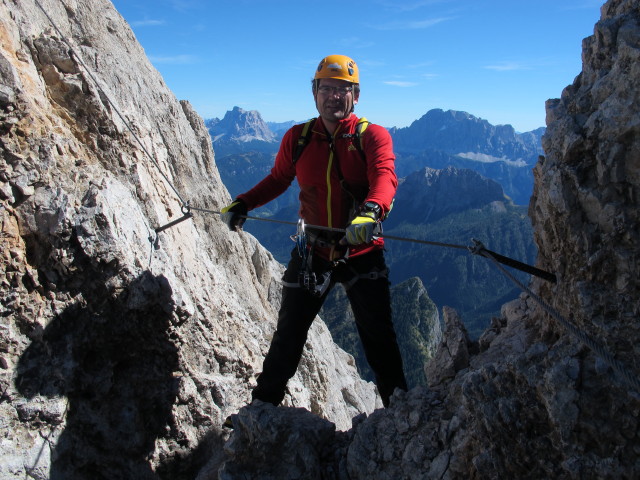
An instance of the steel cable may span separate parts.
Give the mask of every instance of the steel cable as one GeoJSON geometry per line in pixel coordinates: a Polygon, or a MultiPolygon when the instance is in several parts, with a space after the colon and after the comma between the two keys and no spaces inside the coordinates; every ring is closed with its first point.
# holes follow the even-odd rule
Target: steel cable
{"type": "Polygon", "coordinates": [[[77,54],[74,48],[58,27],[51,17],[38,0],[35,0],[36,5],[40,8],[62,40],[69,49],[71,55],[73,55],[89,76],[101,94],[111,106],[139,145],[144,153],[152,162],[156,167],[161,175],[177,196],[183,208],[187,206],[189,202],[185,202],[178,190],[174,186],[166,175],[162,170],[158,162],[150,153],[137,135],[133,130],[130,124],[101,86],[92,72],[86,65],[79,54],[77,54]]]}
{"type": "Polygon", "coordinates": [[[586,332],[566,319],[555,309],[548,304],[540,297],[519,281],[498,262],[488,250],[484,249],[480,249],[476,253],[488,259],[506,276],[540,305],[548,314],[562,325],[567,331],[593,351],[613,369],[616,374],[629,386],[635,389],[636,393],[640,393],[640,382],[637,375],[634,375],[623,363],[618,360],[599,342],[586,332]]]}

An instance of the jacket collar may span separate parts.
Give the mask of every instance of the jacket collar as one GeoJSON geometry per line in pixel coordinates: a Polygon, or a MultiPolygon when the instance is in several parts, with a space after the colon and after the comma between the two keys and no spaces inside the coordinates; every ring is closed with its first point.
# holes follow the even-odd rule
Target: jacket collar
{"type": "MultiPolygon", "coordinates": [[[[335,131],[329,133],[339,133],[350,132],[352,128],[358,122],[358,118],[353,112],[346,118],[341,120],[337,123],[337,127],[335,131]]],[[[314,125],[313,131],[320,134],[327,135],[327,130],[321,117],[318,117],[314,125]]]]}

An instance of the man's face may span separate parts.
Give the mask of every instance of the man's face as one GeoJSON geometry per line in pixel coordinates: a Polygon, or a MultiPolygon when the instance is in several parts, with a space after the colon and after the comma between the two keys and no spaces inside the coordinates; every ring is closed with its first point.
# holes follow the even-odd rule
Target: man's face
{"type": "Polygon", "coordinates": [[[332,124],[337,122],[349,116],[354,105],[357,104],[358,98],[354,94],[351,83],[342,80],[334,79],[321,79],[317,89],[315,98],[317,110],[323,119],[332,124]]]}

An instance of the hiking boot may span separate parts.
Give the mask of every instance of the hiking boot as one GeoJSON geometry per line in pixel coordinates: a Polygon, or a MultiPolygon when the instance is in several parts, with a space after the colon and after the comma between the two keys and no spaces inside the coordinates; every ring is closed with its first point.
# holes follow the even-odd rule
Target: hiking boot
{"type": "Polygon", "coordinates": [[[240,410],[241,410],[250,406],[254,403],[255,400],[252,400],[250,403],[242,407],[238,412],[238,413],[230,414],[225,420],[222,425],[223,428],[234,429],[233,417],[237,416],[240,410]]]}
{"type": "Polygon", "coordinates": [[[229,415],[225,420],[222,425],[223,428],[234,429],[232,418],[232,417],[237,414],[231,414],[233,415],[229,415]]]}

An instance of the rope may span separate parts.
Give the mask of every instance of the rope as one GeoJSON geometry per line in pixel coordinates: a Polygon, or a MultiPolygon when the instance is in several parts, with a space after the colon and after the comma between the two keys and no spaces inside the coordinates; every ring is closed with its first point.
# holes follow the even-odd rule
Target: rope
{"type": "MultiPolygon", "coordinates": [[[[380,237],[387,239],[430,245],[437,246],[468,250],[468,247],[463,245],[458,245],[432,241],[422,240],[397,236],[381,234],[380,237]]],[[[246,219],[290,225],[297,225],[297,222],[280,220],[269,218],[265,218],[246,215],[241,217],[246,219]]],[[[346,229],[342,228],[328,227],[324,226],[307,224],[306,227],[310,229],[317,230],[339,233],[345,233],[346,229]]],[[[190,206],[191,210],[207,213],[221,215],[222,213],[218,211],[190,206]]]]}
{"type": "MultiPolygon", "coordinates": [[[[257,217],[253,216],[245,215],[247,216],[240,216],[243,218],[254,220],[281,224],[292,225],[297,225],[297,222],[287,221],[268,218],[257,217]]],[[[206,213],[218,215],[222,215],[222,212],[214,210],[207,209],[190,206],[190,210],[206,213]]],[[[324,228],[330,228],[328,227],[321,227],[324,228]]]]}
{"type": "Polygon", "coordinates": [[[133,130],[130,124],[125,118],[116,105],[110,98],[98,82],[96,78],[83,61],[80,55],[76,53],[74,48],[58,27],[51,17],[38,0],[34,0],[36,4],[44,14],[62,40],[69,49],[69,51],[83,68],[94,83],[96,87],[113,109],[137,142],[145,154],[156,167],[161,175],[176,195],[180,202],[183,208],[188,206],[188,202],[185,202],[180,194],[162,170],[159,164],[156,160],[149,152],[138,136],[133,130]]]}
{"type": "Polygon", "coordinates": [[[636,392],[640,393],[640,382],[637,375],[634,375],[623,363],[618,360],[600,343],[586,332],[566,319],[555,309],[548,304],[540,297],[519,281],[496,260],[490,251],[480,247],[477,253],[482,256],[488,259],[507,277],[520,288],[534,299],[548,314],[562,325],[567,331],[593,351],[611,367],[618,376],[629,386],[633,388],[636,392]]]}

